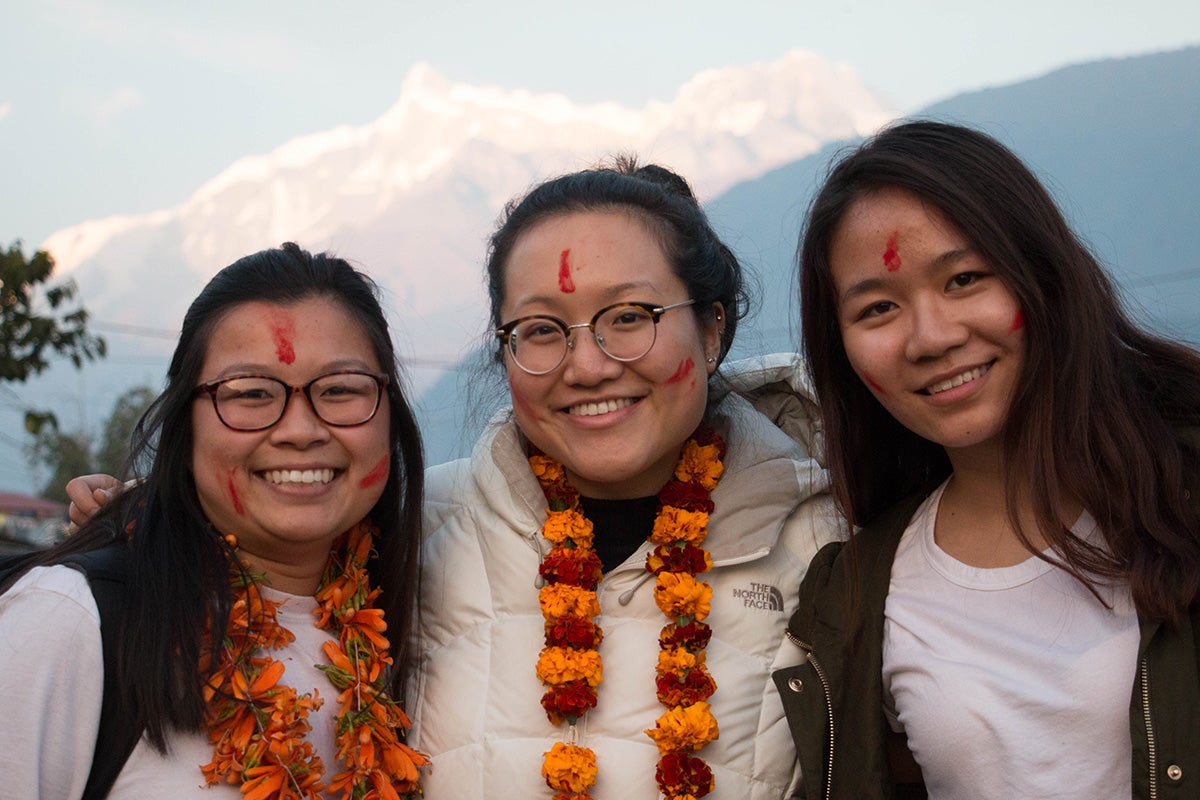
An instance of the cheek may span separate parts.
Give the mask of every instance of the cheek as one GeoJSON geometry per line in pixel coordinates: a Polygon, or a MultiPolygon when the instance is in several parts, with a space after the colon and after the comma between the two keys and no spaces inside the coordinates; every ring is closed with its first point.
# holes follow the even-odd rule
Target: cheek
{"type": "Polygon", "coordinates": [[[510,396],[513,404],[514,410],[520,414],[527,416],[532,415],[532,407],[525,383],[522,376],[517,376],[510,372],[508,381],[510,396]]]}
{"type": "Polygon", "coordinates": [[[227,471],[226,475],[228,496],[234,510],[239,516],[244,515],[244,509],[242,505],[236,489],[235,480],[238,470],[235,468],[227,471]]]}
{"type": "Polygon", "coordinates": [[[389,455],[385,453],[371,470],[359,481],[359,488],[369,488],[384,482],[389,475],[390,467],[390,460],[389,455]]]}
{"type": "Polygon", "coordinates": [[[873,389],[879,394],[885,397],[889,396],[888,395],[887,391],[880,385],[870,373],[864,370],[861,374],[862,379],[873,389]]]}
{"type": "MultiPolygon", "coordinates": [[[[690,356],[680,361],[673,373],[663,382],[668,385],[682,382],[690,376],[695,366],[695,362],[690,356]]],[[[694,386],[694,380],[690,384],[694,386]]]]}

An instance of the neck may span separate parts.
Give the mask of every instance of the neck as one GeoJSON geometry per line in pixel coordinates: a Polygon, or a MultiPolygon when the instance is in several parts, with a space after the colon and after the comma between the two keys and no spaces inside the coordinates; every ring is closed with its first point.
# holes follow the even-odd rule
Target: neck
{"type": "Polygon", "coordinates": [[[299,596],[311,596],[316,593],[328,558],[328,549],[318,559],[314,556],[303,560],[292,559],[283,562],[259,556],[244,550],[239,550],[238,555],[252,573],[262,574],[264,584],[283,592],[299,596]]]}
{"type": "MultiPolygon", "coordinates": [[[[953,471],[942,497],[935,525],[935,540],[942,550],[956,559],[971,566],[989,568],[1012,566],[1031,557],[1031,549],[1022,542],[1009,510],[1008,490],[1003,458],[998,446],[947,452],[953,471]]],[[[1047,545],[1038,526],[1027,493],[1021,492],[1016,499],[1017,521],[1033,547],[1040,551],[1047,545]]]]}
{"type": "Polygon", "coordinates": [[[567,471],[568,480],[582,496],[602,500],[633,500],[656,495],[671,478],[674,471],[674,462],[664,468],[659,468],[626,480],[599,482],[584,478],[571,471],[567,471]]]}

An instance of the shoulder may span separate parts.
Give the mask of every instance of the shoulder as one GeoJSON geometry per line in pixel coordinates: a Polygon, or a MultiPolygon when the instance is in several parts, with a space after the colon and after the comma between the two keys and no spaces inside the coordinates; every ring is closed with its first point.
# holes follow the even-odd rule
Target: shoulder
{"type": "Polygon", "coordinates": [[[81,572],[68,566],[57,565],[33,568],[0,597],[0,661],[8,663],[14,654],[9,648],[22,648],[24,643],[37,642],[41,653],[62,652],[67,649],[81,653],[87,642],[100,643],[100,616],[97,604],[87,579],[81,572]]]}
{"type": "Polygon", "coordinates": [[[462,484],[470,473],[470,459],[463,458],[429,467],[425,473],[425,503],[442,503],[450,501],[460,493],[462,484]]]}
{"type": "Polygon", "coordinates": [[[87,577],[80,570],[64,565],[37,567],[31,569],[0,597],[0,614],[8,614],[14,607],[52,607],[63,610],[75,609],[75,613],[83,613],[99,620],[97,608],[87,577]]]}
{"type": "Polygon", "coordinates": [[[805,455],[823,462],[823,444],[820,432],[820,413],[802,356],[794,353],[777,353],[739,360],[722,367],[721,376],[727,396],[734,395],[743,399],[757,412],[799,446],[805,455]]]}
{"type": "Polygon", "coordinates": [[[836,541],[826,545],[815,555],[801,584],[798,609],[789,627],[798,634],[811,629],[819,617],[827,625],[833,617],[839,619],[836,627],[842,627],[848,622],[842,614],[853,606],[867,612],[883,603],[891,575],[891,568],[899,542],[913,515],[928,495],[919,491],[899,501],[852,535],[849,541],[836,541]]]}

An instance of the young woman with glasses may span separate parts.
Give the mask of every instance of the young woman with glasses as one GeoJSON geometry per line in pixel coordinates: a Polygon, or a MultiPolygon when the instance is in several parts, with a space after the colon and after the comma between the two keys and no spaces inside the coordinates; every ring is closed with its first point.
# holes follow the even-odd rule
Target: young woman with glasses
{"type": "Polygon", "coordinates": [[[168,372],[166,388],[139,425],[132,463],[149,464],[143,481],[107,505],[64,544],[39,556],[11,580],[0,598],[0,701],[6,722],[0,734],[0,767],[6,797],[76,798],[106,795],[88,780],[102,724],[133,732],[132,752],[118,757],[111,798],[323,797],[416,795],[416,769],[425,760],[401,742],[408,721],[399,705],[411,674],[423,471],[419,437],[403,395],[389,331],[372,282],[344,261],[287,245],[240,259],[217,274],[190,306],[168,372]],[[102,622],[85,575],[61,563],[77,554],[108,548],[124,579],[119,612],[102,622]]]}
{"type": "Polygon", "coordinates": [[[624,163],[549,180],[509,206],[491,241],[487,269],[497,359],[505,372],[512,401],[465,459],[428,471],[422,602],[422,690],[414,715],[414,740],[436,757],[424,791],[435,798],[707,797],[725,799],[780,798],[796,780],[791,746],[771,672],[797,656],[782,638],[799,577],[815,550],[837,533],[822,471],[812,459],[815,413],[793,359],[763,360],[718,373],[746,307],[740,264],[713,231],[685,181],[664,168],[624,163]]]}

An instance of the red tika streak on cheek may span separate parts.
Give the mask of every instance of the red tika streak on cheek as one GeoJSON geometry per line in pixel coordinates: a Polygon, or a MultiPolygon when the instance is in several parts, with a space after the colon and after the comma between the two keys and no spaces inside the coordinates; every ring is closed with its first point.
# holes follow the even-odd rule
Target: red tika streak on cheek
{"type": "Polygon", "coordinates": [[[558,276],[558,282],[561,293],[573,293],[576,288],[571,277],[569,260],[570,250],[565,248],[561,253],[560,258],[560,266],[558,276]]]}
{"type": "Polygon", "coordinates": [[[665,384],[674,384],[683,381],[692,371],[695,365],[692,359],[689,357],[680,362],[675,372],[670,377],[666,379],[665,384]]]}
{"type": "Polygon", "coordinates": [[[1019,309],[1018,309],[1014,317],[1010,327],[1010,332],[1015,332],[1021,330],[1024,326],[1023,312],[1019,309]]]}
{"type": "Polygon", "coordinates": [[[237,494],[234,483],[234,477],[237,471],[236,468],[229,471],[227,485],[234,510],[239,516],[244,515],[244,509],[237,494]]]}
{"type": "Polygon", "coordinates": [[[372,470],[359,481],[359,488],[368,488],[382,481],[388,476],[390,467],[390,461],[389,456],[385,454],[372,470]]]}
{"type": "Polygon", "coordinates": [[[888,271],[895,271],[901,268],[901,260],[898,248],[898,232],[893,232],[886,242],[886,248],[882,256],[884,264],[888,271]]]}
{"type": "Polygon", "coordinates": [[[296,357],[292,341],[294,334],[294,325],[291,319],[283,314],[273,314],[270,322],[273,341],[275,345],[277,358],[282,363],[290,365],[294,362],[296,357]]]}
{"type": "Polygon", "coordinates": [[[863,373],[863,377],[870,387],[872,387],[875,391],[884,396],[888,396],[887,392],[867,373],[863,373]]]}

